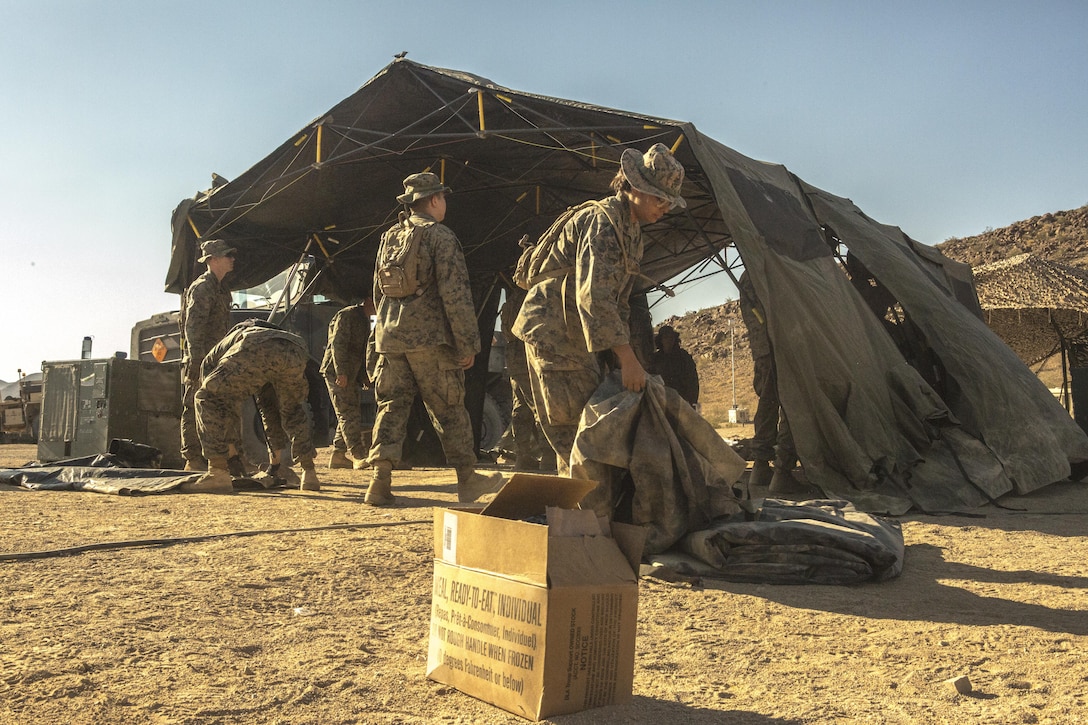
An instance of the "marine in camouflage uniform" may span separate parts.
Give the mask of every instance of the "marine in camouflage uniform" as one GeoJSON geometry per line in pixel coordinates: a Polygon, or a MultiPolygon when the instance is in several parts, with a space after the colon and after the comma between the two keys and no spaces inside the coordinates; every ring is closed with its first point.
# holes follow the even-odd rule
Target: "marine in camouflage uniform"
{"type": "Polygon", "coordinates": [[[545,442],[536,416],[525,345],[512,331],[515,322],[525,297],[525,291],[517,286],[507,290],[507,297],[500,314],[502,332],[505,341],[504,354],[506,371],[511,383],[512,405],[510,422],[515,451],[515,469],[524,470],[555,469],[554,453],[545,442]],[[538,442],[544,445],[550,460],[537,462],[535,450],[538,442]]]}
{"type": "Polygon", "coordinates": [[[329,468],[350,468],[354,466],[345,453],[350,453],[356,467],[363,467],[369,451],[371,431],[363,426],[360,389],[371,384],[364,365],[367,344],[370,334],[370,306],[368,302],[346,307],[337,312],[330,322],[327,343],[321,368],[337,419],[337,424],[329,468]]]}
{"type": "Polygon", "coordinates": [[[618,362],[626,389],[641,392],[647,376],[631,345],[629,298],[641,278],[640,265],[643,252],[641,225],[657,221],[673,206],[685,206],[680,191],[685,171],[663,144],[655,144],[645,155],[628,148],[621,157],[621,168],[611,183],[616,195],[584,207],[568,220],[529,289],[512,332],[525,342],[537,415],[546,436],[558,458],[560,474],[569,475],[569,460],[582,410],[601,381],[602,373],[597,354],[612,351],[618,362]]]}
{"type": "Polygon", "coordinates": [[[797,455],[787,417],[781,406],[777,384],[777,370],[767,326],[765,310],[757,295],[746,270],[737,282],[741,315],[749,335],[749,343],[753,359],[753,388],[758,398],[757,408],[754,417],[754,434],[749,443],[753,464],[748,480],[749,494],[752,488],[768,486],[771,493],[781,496],[806,492],[806,488],[793,479],[790,473],[797,463],[797,455]],[[773,472],[768,463],[773,459],[775,463],[773,472]]]}
{"type": "Polygon", "coordinates": [[[377,410],[368,462],[376,469],[364,501],[372,505],[391,505],[395,500],[390,490],[392,466],[401,460],[409,415],[417,392],[421,397],[440,440],[448,463],[457,470],[459,500],[473,500],[493,487],[472,469],[476,461],[474,437],[468,412],[464,405],[464,373],[481,349],[478,325],[462,249],[454,233],[440,222],[446,214],[445,194],[449,192],[434,173],[413,174],[404,180],[405,192],[397,200],[411,208],[410,216],[387,231],[379,248],[373,300],[376,306],[375,351],[378,355],[373,378],[377,410]],[[383,295],[381,270],[397,245],[403,245],[412,227],[421,229],[414,273],[419,286],[415,293],[402,297],[383,295]]]}
{"type": "Polygon", "coordinates": [[[692,407],[697,407],[700,389],[697,365],[689,352],[680,346],[680,335],[671,325],[663,325],[655,337],[656,350],[650,358],[648,371],[661,377],[666,386],[675,389],[692,407]]]}
{"type": "MultiPolygon", "coordinates": [[[[184,295],[179,322],[182,339],[182,368],[183,402],[180,426],[181,452],[186,461],[186,470],[203,470],[206,466],[197,429],[194,396],[201,383],[200,372],[201,364],[208,352],[227,332],[230,327],[231,294],[229,288],[223,284],[224,277],[233,270],[235,249],[222,240],[208,240],[201,244],[202,255],[198,261],[208,263],[208,269],[189,286],[184,295]]],[[[236,433],[230,441],[235,442],[240,438],[236,433]]]]}
{"type": "Polygon", "coordinates": [[[255,395],[264,426],[273,476],[280,465],[280,452],[290,439],[293,455],[303,469],[302,489],[320,490],[313,464],[315,452],[312,440],[312,422],[307,404],[308,384],[305,376],[308,354],[304,341],[293,333],[248,320],[234,327],[205,357],[202,367],[202,383],[195,396],[198,430],[210,470],[203,480],[209,485],[223,481],[225,469],[232,432],[239,430],[241,405],[245,398],[255,395]]]}

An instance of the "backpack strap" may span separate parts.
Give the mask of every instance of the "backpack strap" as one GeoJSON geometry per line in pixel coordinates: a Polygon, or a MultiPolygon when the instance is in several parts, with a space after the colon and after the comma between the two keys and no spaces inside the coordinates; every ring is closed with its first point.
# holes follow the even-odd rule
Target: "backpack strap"
{"type": "MultiPolygon", "coordinates": [[[[596,208],[604,214],[616,233],[618,240],[620,236],[618,225],[609,213],[605,204],[598,200],[589,200],[570,208],[556,220],[542,238],[553,236],[557,238],[563,228],[577,212],[592,206],[596,208]]],[[[575,267],[570,265],[540,273],[529,279],[529,288],[549,279],[564,277],[574,271],[575,267]]],[[[628,255],[625,245],[620,244],[626,266],[628,255]]]]}

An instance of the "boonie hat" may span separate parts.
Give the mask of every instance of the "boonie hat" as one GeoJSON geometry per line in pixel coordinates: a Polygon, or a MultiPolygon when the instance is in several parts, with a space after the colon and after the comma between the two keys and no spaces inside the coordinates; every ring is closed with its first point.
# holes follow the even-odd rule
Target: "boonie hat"
{"type": "Polygon", "coordinates": [[[396,198],[398,202],[409,205],[419,200],[441,192],[451,193],[451,189],[443,185],[438,176],[430,172],[420,172],[407,177],[402,181],[406,192],[396,198]]]}
{"type": "Polygon", "coordinates": [[[212,257],[223,257],[236,252],[237,250],[224,240],[218,239],[204,241],[201,245],[201,251],[202,255],[197,262],[203,262],[212,257]]]}
{"type": "Polygon", "coordinates": [[[634,189],[670,201],[672,206],[686,208],[686,202],[680,195],[685,169],[664,144],[656,143],[644,154],[640,154],[636,149],[626,148],[620,158],[622,174],[634,189]]]}

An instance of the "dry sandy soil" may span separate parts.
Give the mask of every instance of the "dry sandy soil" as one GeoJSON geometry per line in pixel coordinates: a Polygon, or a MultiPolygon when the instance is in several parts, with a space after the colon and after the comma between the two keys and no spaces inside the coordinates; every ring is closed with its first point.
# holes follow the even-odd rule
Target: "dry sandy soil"
{"type": "MultiPolygon", "coordinates": [[[[395,488],[405,505],[380,511],[357,503],[364,472],[324,471],[322,492],[244,492],[229,496],[167,494],[133,497],[64,492],[37,492],[0,485],[3,537],[0,588],[0,723],[513,723],[525,721],[424,677],[432,571],[432,508],[454,501],[453,473],[445,470],[396,471],[395,488]],[[8,554],[145,540],[142,546],[109,546],[16,561],[8,554]]],[[[629,704],[554,719],[561,723],[1088,723],[1088,485],[1064,483],[964,516],[902,518],[907,550],[903,576],[885,583],[854,586],[776,586],[707,581],[701,586],[641,580],[634,696],[629,704]],[[948,680],[968,675],[974,691],[960,695],[948,680]]],[[[0,445],[0,467],[16,467],[35,456],[30,445],[0,445]]]]}

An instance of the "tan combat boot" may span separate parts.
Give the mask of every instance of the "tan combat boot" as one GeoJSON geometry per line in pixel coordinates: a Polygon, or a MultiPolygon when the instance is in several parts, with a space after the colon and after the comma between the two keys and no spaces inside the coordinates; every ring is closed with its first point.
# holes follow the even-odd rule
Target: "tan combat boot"
{"type": "Polygon", "coordinates": [[[209,460],[208,471],[196,481],[184,483],[180,486],[180,490],[185,493],[203,493],[226,494],[233,493],[233,485],[226,458],[214,458],[209,460]]]}
{"type": "Polygon", "coordinates": [[[541,467],[541,462],[528,451],[519,447],[516,453],[514,464],[514,469],[521,471],[538,471],[541,467]]]}
{"type": "Polygon", "coordinates": [[[334,449],[330,455],[328,466],[329,469],[351,469],[353,465],[352,461],[344,450],[338,449],[334,449]]]}
{"type": "Polygon", "coordinates": [[[791,460],[775,460],[773,476],[770,481],[768,492],[773,496],[795,500],[805,496],[809,493],[809,488],[794,477],[792,471],[796,463],[796,459],[791,460]]]}
{"type": "Polygon", "coordinates": [[[185,465],[183,470],[195,472],[198,471],[208,471],[208,466],[207,461],[202,458],[196,459],[186,459],[185,465]]]}
{"type": "Polygon", "coordinates": [[[770,461],[757,459],[753,461],[753,465],[749,475],[747,488],[750,493],[755,489],[768,486],[772,477],[772,471],[768,462],[770,461]]]}
{"type": "Polygon", "coordinates": [[[380,507],[393,505],[396,499],[391,492],[391,473],[393,466],[392,462],[388,460],[379,460],[373,463],[374,473],[364,499],[365,503],[372,506],[380,507]]]}
{"type": "Polygon", "coordinates": [[[504,483],[503,474],[496,472],[488,474],[477,473],[471,465],[456,468],[458,501],[462,503],[473,503],[482,496],[498,491],[504,483]]]}
{"type": "Polygon", "coordinates": [[[318,491],[321,489],[320,482],[316,473],[314,462],[311,458],[310,460],[304,460],[299,462],[303,470],[300,486],[300,490],[307,491],[318,491]]]}
{"type": "Polygon", "coordinates": [[[356,470],[362,470],[370,467],[370,464],[367,460],[369,449],[361,446],[353,449],[349,453],[349,457],[352,461],[352,468],[356,470]]]}

